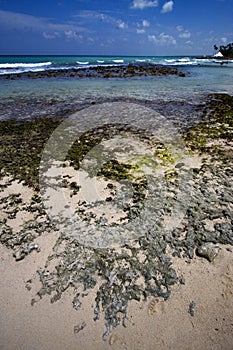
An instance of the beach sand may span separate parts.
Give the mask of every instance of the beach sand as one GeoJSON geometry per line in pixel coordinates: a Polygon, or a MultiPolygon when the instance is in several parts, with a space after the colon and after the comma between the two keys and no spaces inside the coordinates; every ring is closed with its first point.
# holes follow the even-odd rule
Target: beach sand
{"type": "Polygon", "coordinates": [[[233,342],[233,253],[226,250],[226,246],[222,246],[219,254],[212,263],[197,257],[188,263],[183,259],[175,259],[174,266],[180,276],[185,279],[185,284],[178,284],[173,287],[171,296],[167,301],[157,298],[139,302],[133,301],[129,304],[128,317],[126,327],[120,326],[116,328],[106,341],[101,340],[104,332],[104,320],[93,321],[93,309],[95,293],[91,291],[82,301],[82,307],[77,312],[72,306],[72,295],[68,292],[56,303],[51,304],[48,295],[31,307],[31,301],[39,287],[38,277],[35,271],[44,265],[47,256],[51,251],[56,239],[54,235],[48,234],[39,238],[41,250],[39,253],[33,252],[24,260],[17,262],[12,258],[12,252],[0,245],[1,262],[0,267],[1,280],[0,289],[0,310],[1,314],[0,339],[0,348],[6,350],[23,350],[27,349],[40,350],[69,350],[132,349],[136,350],[143,349],[147,350],[158,349],[194,349],[231,350],[233,342]],[[81,326],[85,321],[85,328],[78,333],[74,333],[74,326],[81,326]],[[194,316],[189,313],[189,304],[195,301],[194,316]],[[32,278],[32,290],[25,289],[26,281],[32,278]]]}
{"type": "MultiPolygon", "coordinates": [[[[139,255],[132,246],[131,252],[124,251],[126,258],[114,255],[114,250],[109,249],[106,255],[100,253],[97,248],[93,254],[78,244],[74,245],[70,238],[62,236],[59,249],[63,250],[57,258],[63,258],[64,273],[55,272],[52,276],[53,281],[61,292],[61,298],[54,303],[50,301],[52,295],[45,294],[41,300],[37,294],[42,287],[39,274],[48,268],[48,279],[58,263],[53,256],[48,264],[48,257],[54,253],[54,246],[60,234],[52,229],[42,208],[32,189],[6,176],[0,182],[2,195],[0,219],[2,223],[0,251],[0,273],[1,277],[0,290],[0,349],[7,350],[93,350],[121,349],[136,350],[187,350],[233,350],[233,254],[232,241],[232,175],[230,154],[232,145],[227,138],[224,143],[218,140],[219,150],[225,149],[225,162],[222,158],[224,154],[220,153],[219,158],[210,158],[206,153],[204,165],[197,154],[189,158],[190,162],[176,160],[172,166],[176,170],[182,172],[193,169],[194,177],[184,177],[191,185],[192,192],[181,192],[187,188],[182,186],[182,181],[175,187],[171,173],[170,187],[172,194],[171,203],[182,201],[182,195],[186,193],[185,210],[189,209],[188,215],[173,223],[180,210],[175,211],[175,215],[167,217],[167,232],[164,239],[165,249],[160,248],[161,236],[150,236],[151,232],[146,232],[147,236],[135,244],[140,246],[139,255]],[[106,330],[104,316],[104,312],[100,312],[100,320],[94,321],[95,300],[101,278],[103,278],[107,292],[100,297],[100,305],[104,297],[108,298],[110,293],[117,299],[116,291],[112,287],[113,283],[124,293],[123,297],[131,296],[127,288],[121,289],[124,283],[132,283],[137,300],[138,277],[145,279],[140,286],[140,301],[125,299],[128,303],[127,316],[124,325],[120,324],[103,341],[102,337],[106,330]],[[74,278],[75,283],[81,283],[77,275],[87,268],[87,274],[98,273],[98,282],[92,290],[88,284],[86,296],[80,297],[81,307],[77,310],[71,305],[75,296],[73,288],[62,290],[68,278],[74,278]],[[149,289],[151,279],[159,283],[161,276],[169,281],[160,285],[155,291],[161,292],[162,288],[171,287],[171,296],[166,300],[149,296],[146,301],[141,299],[146,286],[147,295],[153,295],[153,288],[149,289]],[[212,262],[195,254],[197,246],[206,242],[212,242],[218,244],[219,252],[212,262]],[[175,283],[164,255],[170,259],[179,281],[175,283]],[[182,250],[184,244],[183,257],[171,257],[171,250],[179,255],[182,250]],[[111,262],[112,257],[120,258],[116,264],[111,262]],[[10,226],[16,235],[11,237],[10,226]],[[20,226],[25,223],[29,225],[26,229],[20,226]],[[173,231],[174,226],[178,228],[178,233],[173,231]],[[30,241],[34,244],[29,252],[30,241]],[[35,220],[37,226],[30,226],[35,220]],[[124,277],[131,272],[128,280],[124,277]],[[107,263],[99,261],[107,258],[107,263]],[[79,248],[84,250],[84,254],[80,253],[79,248]]],[[[68,191],[66,200],[72,207],[74,198],[69,194],[77,188],[68,184],[63,191],[68,191]]],[[[104,182],[98,191],[105,197],[110,195],[104,182]]],[[[87,281],[83,278],[81,286],[92,280],[88,276],[87,281]]],[[[194,135],[200,135],[200,129],[193,129],[194,135]]],[[[142,195],[145,187],[140,187],[138,193],[142,195]]],[[[152,219],[154,219],[155,207],[153,206],[152,219]]],[[[70,172],[69,182],[74,180],[70,172]]],[[[116,167],[115,171],[126,171],[116,167]]],[[[164,212],[164,219],[170,211],[164,212]]],[[[72,171],[68,166],[64,171],[72,171]]],[[[139,229],[142,233],[143,222],[139,229]]],[[[112,298],[105,306],[111,304],[112,298]]]]}
{"type": "MultiPolygon", "coordinates": [[[[88,295],[81,299],[82,305],[79,310],[75,310],[72,305],[72,291],[68,290],[64,292],[61,299],[54,303],[50,303],[50,295],[44,297],[31,306],[31,301],[41,287],[37,271],[44,268],[48,256],[52,253],[54,245],[58,237],[58,232],[45,232],[34,241],[40,247],[39,251],[33,251],[21,261],[15,261],[11,250],[0,244],[0,273],[1,277],[0,290],[0,348],[4,350],[24,350],[28,349],[39,350],[75,350],[130,349],[139,350],[170,349],[231,350],[233,342],[233,256],[232,246],[220,245],[220,252],[211,263],[206,259],[195,256],[193,260],[182,258],[172,258],[173,267],[181,281],[173,286],[170,298],[165,301],[161,298],[149,298],[145,301],[130,301],[128,311],[128,318],[125,323],[126,327],[119,326],[103,341],[102,336],[105,331],[104,318],[102,314],[99,321],[94,321],[94,310],[97,287],[89,291],[88,295]],[[79,332],[75,333],[75,326],[83,328],[79,332]],[[190,313],[190,307],[192,303],[193,316],[190,313]]],[[[4,191],[9,194],[21,192],[25,202],[32,191],[16,181],[4,191]]],[[[31,213],[24,213],[23,217],[19,215],[11,221],[13,227],[18,228],[20,223],[31,218],[31,213]]]]}

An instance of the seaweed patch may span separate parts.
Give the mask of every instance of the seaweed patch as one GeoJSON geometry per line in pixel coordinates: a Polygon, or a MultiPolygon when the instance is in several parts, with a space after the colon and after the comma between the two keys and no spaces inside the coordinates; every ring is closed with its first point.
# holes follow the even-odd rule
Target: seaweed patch
{"type": "MultiPolygon", "coordinates": [[[[104,314],[106,331],[103,335],[103,340],[119,325],[127,326],[128,306],[131,300],[146,300],[150,297],[168,299],[173,285],[181,280],[172,264],[173,257],[191,259],[197,255],[205,256],[210,261],[217,255],[219,244],[233,244],[233,227],[232,218],[233,202],[232,198],[233,173],[230,165],[232,161],[232,97],[225,95],[215,95],[209,97],[203,113],[203,120],[197,125],[189,128],[182,136],[186,150],[183,154],[172,145],[168,145],[139,129],[120,124],[107,124],[84,133],[80,139],[73,143],[68,153],[59,166],[63,170],[56,180],[67,200],[68,205],[81,219],[80,236],[85,235],[91,226],[99,228],[91,231],[94,243],[108,238],[110,246],[86,244],[76,236],[68,233],[69,229],[67,222],[63,222],[64,230],[59,231],[57,224],[48,214],[38,189],[39,183],[39,165],[44,144],[62,120],[41,120],[18,124],[14,122],[1,122],[2,164],[1,177],[1,211],[0,242],[12,251],[16,261],[22,260],[35,251],[39,253],[40,247],[33,241],[46,232],[58,230],[59,236],[52,253],[47,259],[45,266],[38,270],[41,287],[32,301],[33,305],[46,295],[50,295],[51,303],[59,301],[68,289],[73,293],[73,307],[78,311],[82,306],[82,301],[91,289],[95,288],[96,292],[93,316],[96,321],[104,314]],[[100,183],[101,200],[91,191],[89,199],[82,198],[82,182],[75,177],[78,173],[86,179],[100,183]],[[134,229],[129,240],[125,235],[126,229],[134,219],[134,229]],[[21,225],[15,229],[12,225],[13,220],[20,220],[22,213],[24,218],[21,225]],[[103,163],[96,147],[100,147],[107,160],[103,163]],[[114,232],[118,234],[121,244],[114,245],[114,232]],[[10,191],[14,183],[18,186],[18,193],[10,191]],[[205,247],[211,247],[211,255],[206,255],[205,247]],[[131,145],[126,144],[126,137],[130,137],[131,145]],[[29,191],[28,196],[24,196],[22,189],[29,191]],[[95,154],[95,162],[91,164],[92,155],[95,154]],[[115,152],[109,153],[108,148],[112,150],[113,143],[115,152]],[[157,176],[151,180],[150,172],[157,176]],[[141,144],[145,145],[140,153],[141,144]],[[111,209],[107,216],[107,208],[111,209]]],[[[83,323],[74,327],[75,334],[79,332],[87,325],[83,323]]],[[[194,317],[195,303],[191,302],[188,312],[194,317]]],[[[31,284],[27,280],[26,287],[30,288],[31,284]]]]}

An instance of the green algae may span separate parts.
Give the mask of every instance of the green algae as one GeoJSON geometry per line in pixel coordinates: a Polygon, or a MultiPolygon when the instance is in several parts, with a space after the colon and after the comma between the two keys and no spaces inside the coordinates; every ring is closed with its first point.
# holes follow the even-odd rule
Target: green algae
{"type": "Polygon", "coordinates": [[[232,151],[228,150],[229,143],[232,142],[233,136],[233,97],[225,94],[213,94],[215,95],[210,95],[207,101],[205,109],[203,112],[203,120],[197,125],[188,129],[188,130],[183,136],[184,141],[191,151],[209,155],[216,160],[228,161],[232,160],[232,151]]]}
{"type": "Polygon", "coordinates": [[[45,143],[49,138],[51,134],[60,123],[60,120],[56,119],[43,118],[38,120],[20,122],[14,121],[0,121],[0,168],[6,173],[10,174],[17,179],[24,182],[27,185],[38,189],[39,177],[39,169],[41,157],[45,143]]]}
{"type": "MultiPolygon", "coordinates": [[[[81,306],[81,299],[87,294],[89,289],[97,288],[94,311],[95,320],[100,319],[100,314],[104,313],[106,332],[103,339],[119,324],[126,324],[128,303],[132,300],[145,300],[149,297],[161,297],[166,300],[171,292],[171,286],[179,281],[166,248],[171,250],[173,256],[193,258],[195,254],[195,249],[204,242],[210,242],[228,244],[233,244],[232,227],[228,219],[232,217],[229,205],[231,198],[230,179],[233,173],[230,168],[210,168],[206,164],[194,172],[196,184],[188,205],[184,222],[178,228],[168,231],[157,223],[146,234],[123,246],[119,252],[114,249],[97,249],[83,246],[73,238],[60,236],[53,250],[53,254],[49,256],[44,269],[38,271],[41,287],[37,295],[40,299],[47,294],[51,296],[51,302],[57,302],[68,288],[73,289],[73,307],[78,310],[81,306]],[[221,219],[221,222],[215,224],[213,230],[205,230],[205,220],[221,219]],[[213,186],[213,181],[217,182],[215,192],[211,193],[213,186]],[[211,169],[211,174],[205,174],[211,169]]],[[[42,147],[42,143],[48,139],[49,135],[60,121],[50,122],[43,128],[43,121],[39,122],[34,121],[25,126],[15,123],[9,125],[9,129],[5,128],[6,140],[2,133],[1,140],[6,153],[9,149],[10,154],[3,154],[3,166],[7,171],[31,186],[35,186],[38,178],[37,170],[40,156],[35,156],[34,152],[40,154],[42,147]],[[17,147],[22,147],[21,151],[17,154],[17,147]],[[25,155],[29,160],[23,160],[25,155]],[[26,175],[29,170],[30,177],[26,175]],[[36,135],[35,141],[32,135],[36,135]]],[[[227,156],[226,151],[218,145],[209,147],[209,142],[215,141],[228,143],[232,138],[232,97],[221,95],[216,95],[209,98],[202,122],[198,125],[189,129],[187,133],[183,135],[186,144],[193,153],[198,152],[223,160],[227,156]]],[[[165,179],[171,184],[177,179],[180,169],[174,167],[176,160],[176,154],[170,150],[158,147],[153,154],[140,155],[126,162],[111,160],[107,162],[99,169],[98,175],[112,181],[130,180],[135,190],[134,197],[135,202],[143,201],[147,185],[146,178],[141,170],[144,166],[151,167],[155,170],[161,167],[169,168],[165,170],[165,179]]],[[[120,131],[116,128],[110,132],[107,126],[101,130],[92,130],[83,135],[80,141],[75,142],[69,151],[67,157],[73,167],[79,169],[80,163],[84,157],[96,144],[120,131]]],[[[6,223],[2,224],[1,242],[9,248],[20,247],[34,239],[31,230],[35,229],[35,237],[52,227],[46,221],[40,228],[36,222],[28,222],[25,236],[25,229],[14,235],[6,223]]],[[[2,202],[5,209],[5,205],[14,206],[21,204],[19,196],[15,195],[6,199],[2,202]]],[[[43,212],[37,195],[33,200],[34,204],[24,210],[34,211],[36,204],[38,215],[43,212]]],[[[80,187],[75,183],[70,183],[71,190],[78,191],[80,187]]],[[[169,212],[169,207],[163,206],[164,213],[169,212]]],[[[22,247],[22,259],[26,256],[25,252],[22,247]]],[[[113,186],[110,182],[109,189],[113,186]]]]}
{"type": "Polygon", "coordinates": [[[132,180],[132,176],[129,171],[132,170],[132,165],[125,163],[121,163],[118,161],[114,159],[115,160],[111,160],[105,163],[97,173],[97,176],[103,176],[108,179],[116,181],[127,180],[132,180]]]}

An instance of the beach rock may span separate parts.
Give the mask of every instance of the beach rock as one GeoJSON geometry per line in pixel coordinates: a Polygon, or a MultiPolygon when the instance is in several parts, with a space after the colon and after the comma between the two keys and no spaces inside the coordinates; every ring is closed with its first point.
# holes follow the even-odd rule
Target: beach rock
{"type": "Polygon", "coordinates": [[[195,312],[195,308],[196,304],[194,301],[192,301],[189,306],[189,312],[192,317],[194,317],[195,312]]]}
{"type": "Polygon", "coordinates": [[[26,254],[25,253],[23,249],[19,249],[13,253],[13,255],[16,261],[18,261],[23,260],[26,254]]]}
{"type": "Polygon", "coordinates": [[[86,323],[84,321],[79,325],[74,326],[74,333],[78,333],[86,327],[86,323]]]}
{"type": "Polygon", "coordinates": [[[203,257],[212,262],[218,254],[220,249],[219,248],[218,246],[212,243],[206,243],[197,248],[196,253],[198,256],[203,257]]]}
{"type": "Polygon", "coordinates": [[[101,66],[75,69],[76,68],[69,69],[59,70],[61,69],[54,70],[50,70],[42,72],[37,72],[21,73],[16,75],[14,74],[9,75],[9,74],[3,76],[4,79],[11,79],[28,78],[32,79],[39,78],[49,78],[64,77],[68,78],[72,77],[87,78],[121,78],[142,77],[159,76],[176,75],[181,77],[185,77],[185,73],[180,71],[175,67],[168,67],[152,64],[128,64],[130,65],[112,66],[105,67],[101,66]]]}

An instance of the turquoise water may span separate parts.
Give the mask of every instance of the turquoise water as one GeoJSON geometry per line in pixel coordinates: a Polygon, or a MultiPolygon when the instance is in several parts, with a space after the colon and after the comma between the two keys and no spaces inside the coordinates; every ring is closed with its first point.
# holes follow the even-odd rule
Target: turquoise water
{"type": "Polygon", "coordinates": [[[35,102],[36,104],[37,115],[46,113],[46,106],[52,104],[54,100],[59,103],[60,109],[64,105],[69,105],[71,109],[84,103],[99,100],[120,98],[167,102],[168,101],[181,101],[187,104],[192,103],[194,104],[199,103],[202,97],[210,93],[227,93],[233,96],[233,63],[221,65],[209,60],[199,60],[193,57],[143,57],[77,56],[0,56],[0,100],[1,106],[0,117],[4,118],[6,114],[8,117],[17,116],[19,112],[22,117],[25,114],[30,115],[29,106],[33,111],[35,102]],[[140,64],[153,63],[167,65],[174,65],[186,74],[186,77],[173,76],[147,77],[123,78],[125,79],[113,78],[108,79],[98,78],[53,78],[33,79],[21,78],[19,80],[15,74],[16,79],[4,79],[3,71],[10,72],[14,77],[14,72],[33,71],[51,69],[89,66],[94,65],[120,65],[136,62],[140,64]],[[27,105],[26,113],[24,110],[24,105],[27,105]],[[41,113],[39,106],[41,100],[41,113]]]}
{"type": "Polygon", "coordinates": [[[233,60],[225,61],[221,61],[214,58],[201,58],[203,59],[191,56],[0,56],[0,75],[10,73],[18,73],[30,71],[45,71],[49,69],[59,69],[80,68],[94,66],[98,66],[119,65],[133,63],[143,64],[147,63],[158,64],[169,66],[218,66],[223,62],[227,65],[233,68],[233,60]]]}
{"type": "Polygon", "coordinates": [[[10,99],[14,97],[32,97],[56,98],[60,99],[73,98],[83,101],[88,98],[100,98],[122,97],[155,100],[188,99],[198,97],[199,95],[217,92],[233,94],[233,69],[228,67],[205,67],[193,66],[179,68],[188,75],[184,78],[176,76],[170,76],[146,78],[114,79],[65,79],[67,78],[31,79],[1,80],[0,84],[0,99],[10,99]]]}

